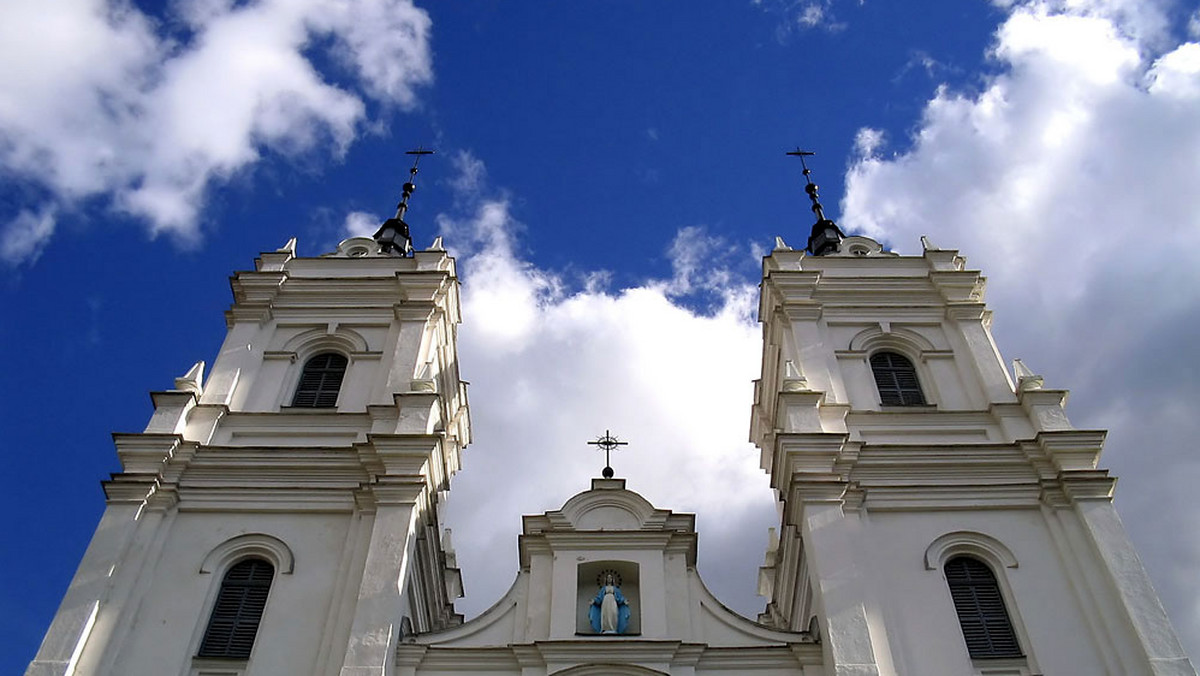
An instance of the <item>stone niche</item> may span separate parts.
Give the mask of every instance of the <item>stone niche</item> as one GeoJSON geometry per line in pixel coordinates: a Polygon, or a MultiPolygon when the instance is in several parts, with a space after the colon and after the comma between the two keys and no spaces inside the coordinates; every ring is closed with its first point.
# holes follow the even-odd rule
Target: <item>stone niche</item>
{"type": "Polygon", "coordinates": [[[641,634],[641,599],[639,579],[639,566],[636,562],[611,560],[582,562],[577,567],[577,606],[576,635],[597,636],[601,635],[592,628],[589,617],[589,610],[605,578],[609,573],[613,574],[630,609],[628,624],[623,634],[609,634],[604,636],[635,636],[641,634]]]}

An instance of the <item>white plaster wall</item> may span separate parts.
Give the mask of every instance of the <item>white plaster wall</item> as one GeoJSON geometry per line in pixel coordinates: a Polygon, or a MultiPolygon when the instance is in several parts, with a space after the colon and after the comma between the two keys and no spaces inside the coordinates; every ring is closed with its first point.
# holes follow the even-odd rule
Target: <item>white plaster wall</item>
{"type": "Polygon", "coordinates": [[[229,514],[184,512],[175,516],[159,557],[139,584],[136,612],[125,644],[112,662],[111,674],[163,674],[186,673],[198,648],[224,570],[215,570],[210,574],[199,573],[202,561],[213,549],[233,537],[247,533],[266,533],[288,544],[295,556],[295,568],[291,575],[277,569],[246,674],[317,674],[318,653],[327,634],[344,635],[345,629],[329,619],[337,616],[333,591],[340,577],[355,578],[355,570],[343,570],[343,550],[348,546],[352,516],[328,514],[229,514]]]}
{"type": "Polygon", "coordinates": [[[925,549],[942,534],[966,530],[988,534],[1008,547],[1019,562],[1017,568],[1002,568],[988,561],[1010,595],[1009,613],[1034,673],[1124,676],[1124,672],[1102,658],[1106,648],[1096,637],[1073,589],[1072,576],[1083,572],[1066,568],[1041,509],[871,513],[861,521],[865,528],[859,543],[863,552],[864,596],[873,600],[868,612],[875,613],[885,626],[897,674],[974,674],[942,570],[925,567],[925,549]]]}

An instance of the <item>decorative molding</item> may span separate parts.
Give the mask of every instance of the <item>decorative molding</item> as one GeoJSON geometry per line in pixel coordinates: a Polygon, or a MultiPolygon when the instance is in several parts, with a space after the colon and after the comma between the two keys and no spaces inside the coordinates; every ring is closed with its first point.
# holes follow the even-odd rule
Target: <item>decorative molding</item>
{"type": "Polygon", "coordinates": [[[883,349],[895,349],[909,354],[905,356],[920,357],[926,352],[940,351],[930,340],[918,332],[908,328],[892,326],[888,323],[887,330],[880,324],[864,329],[854,336],[849,342],[846,349],[853,353],[860,353],[864,354],[883,349]]]}
{"type": "Polygon", "coordinates": [[[1018,560],[1008,547],[994,537],[980,532],[963,530],[944,534],[933,541],[927,548],[924,555],[925,569],[930,570],[940,569],[949,558],[962,554],[974,555],[997,566],[1008,568],[1018,568],[1018,560]]]}
{"type": "Polygon", "coordinates": [[[271,535],[262,533],[247,533],[229,539],[212,549],[202,561],[198,571],[201,574],[210,574],[224,569],[237,560],[251,556],[260,556],[270,561],[281,574],[293,574],[296,560],[291,549],[283,540],[271,535]]]}
{"type": "Polygon", "coordinates": [[[285,342],[281,349],[271,352],[290,352],[305,359],[314,354],[330,349],[341,351],[347,354],[364,353],[370,352],[368,342],[359,332],[334,322],[322,326],[313,328],[293,336],[285,342]]]}

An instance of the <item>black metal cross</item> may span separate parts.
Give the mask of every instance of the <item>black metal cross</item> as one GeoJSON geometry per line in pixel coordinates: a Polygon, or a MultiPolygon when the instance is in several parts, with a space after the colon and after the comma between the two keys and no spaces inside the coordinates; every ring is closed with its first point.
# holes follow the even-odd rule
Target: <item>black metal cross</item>
{"type": "Polygon", "coordinates": [[[610,459],[610,455],[611,451],[622,445],[628,445],[628,442],[620,441],[617,437],[613,436],[609,430],[606,430],[604,435],[600,437],[596,440],[587,442],[590,445],[595,445],[605,450],[606,456],[606,465],[602,472],[602,476],[607,479],[614,477],[614,471],[611,466],[610,459]]]}
{"type": "Polygon", "coordinates": [[[423,148],[420,144],[415,150],[406,151],[405,154],[410,155],[414,155],[414,164],[410,172],[414,174],[421,156],[435,154],[435,150],[428,150],[423,148]]]}
{"type": "Polygon", "coordinates": [[[797,149],[793,151],[787,151],[785,155],[800,157],[802,163],[803,173],[807,180],[811,172],[807,166],[804,158],[810,156],[815,156],[816,153],[812,151],[806,151],[797,147],[797,149]]]}

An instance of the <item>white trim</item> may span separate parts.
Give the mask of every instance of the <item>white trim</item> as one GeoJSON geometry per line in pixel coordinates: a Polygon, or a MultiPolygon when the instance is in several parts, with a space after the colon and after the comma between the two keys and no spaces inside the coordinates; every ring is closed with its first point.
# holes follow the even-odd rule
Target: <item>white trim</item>
{"type": "Polygon", "coordinates": [[[871,353],[883,350],[888,350],[900,352],[911,359],[915,355],[920,355],[925,352],[938,351],[937,347],[925,337],[919,333],[910,329],[896,327],[892,330],[884,330],[878,324],[861,331],[850,340],[847,349],[857,352],[867,352],[871,353]]]}
{"type": "Polygon", "coordinates": [[[365,338],[357,331],[336,324],[332,324],[326,327],[314,328],[296,335],[288,339],[280,351],[294,352],[306,359],[310,356],[321,352],[330,350],[343,352],[347,355],[358,352],[369,352],[369,345],[365,338]]]}
{"type": "Polygon", "coordinates": [[[272,563],[280,574],[292,574],[294,570],[294,555],[289,546],[281,540],[270,535],[259,533],[249,533],[232,538],[214,548],[203,560],[198,572],[202,574],[210,574],[214,571],[223,571],[239,559],[255,556],[262,557],[272,563]]]}
{"type": "Polygon", "coordinates": [[[964,554],[974,556],[997,567],[1006,568],[1018,568],[1018,561],[1011,551],[997,539],[983,533],[972,531],[957,531],[942,535],[933,541],[927,548],[924,555],[925,569],[930,570],[938,570],[952,557],[964,554]]]}
{"type": "Polygon", "coordinates": [[[593,664],[571,667],[551,673],[551,676],[669,676],[667,673],[634,665],[616,664],[593,664]]]}

